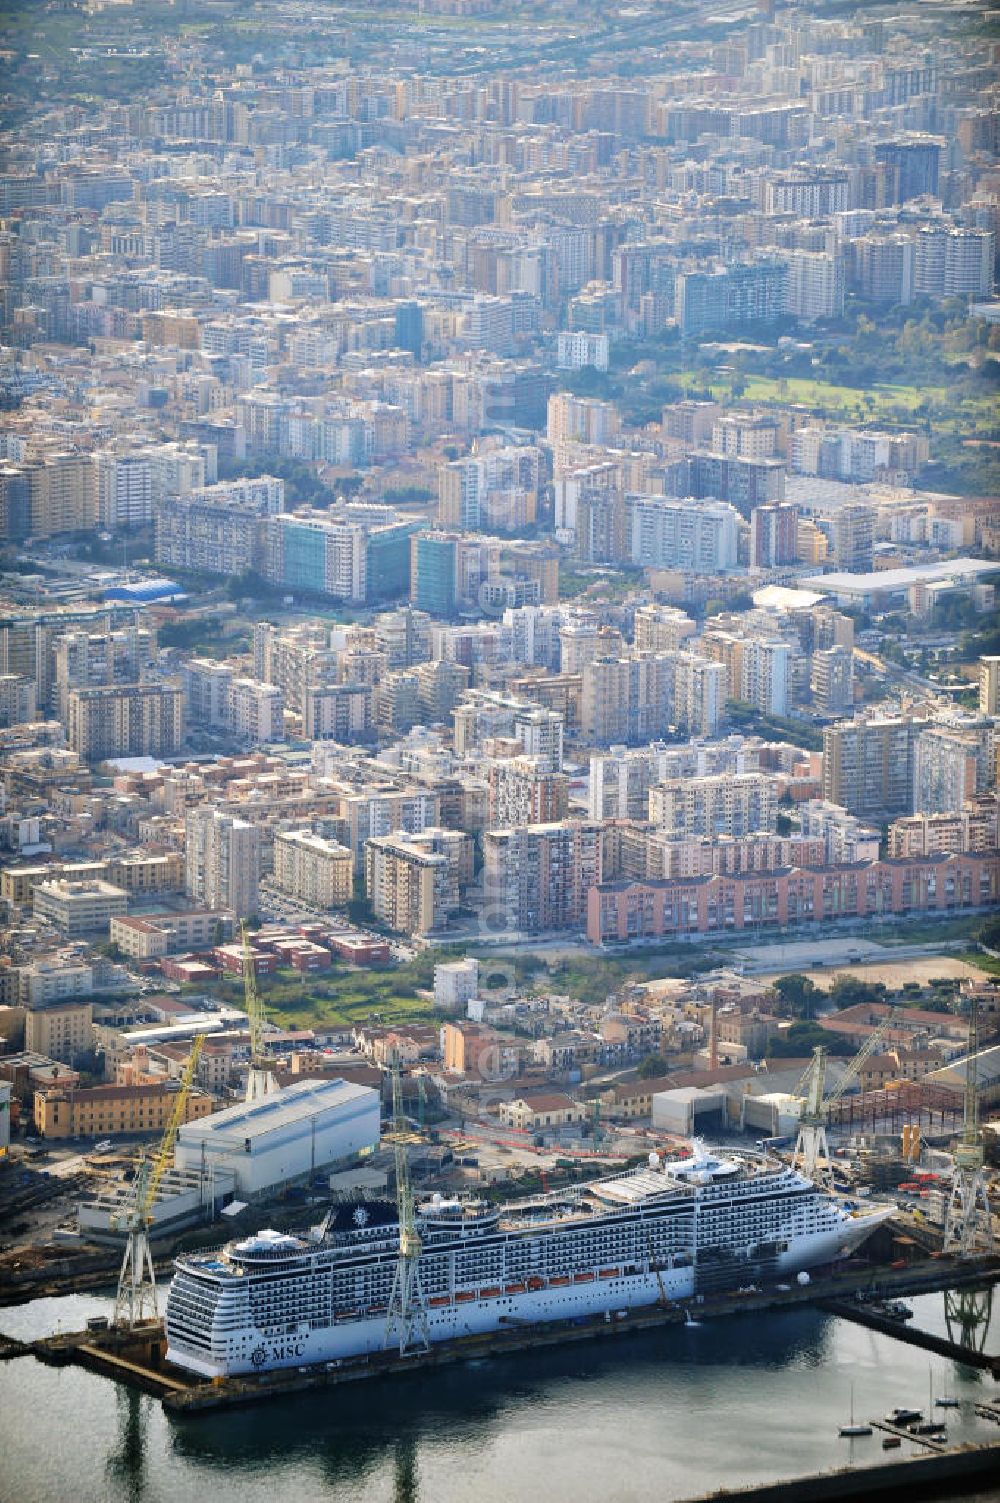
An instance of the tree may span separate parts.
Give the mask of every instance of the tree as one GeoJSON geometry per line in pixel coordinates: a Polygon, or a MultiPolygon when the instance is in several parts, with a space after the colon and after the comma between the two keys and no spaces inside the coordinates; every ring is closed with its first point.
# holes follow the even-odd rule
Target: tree
{"type": "Polygon", "coordinates": [[[851,1042],[811,1021],[801,1020],[793,1023],[779,1034],[772,1037],[767,1048],[767,1058],[803,1058],[811,1054],[814,1048],[821,1045],[825,1046],[829,1053],[836,1055],[851,1055],[854,1051],[851,1042]]]}
{"type": "Polygon", "coordinates": [[[1000,918],[989,919],[979,930],[977,937],[979,944],[991,949],[1000,948],[1000,918]]]}
{"type": "Polygon", "coordinates": [[[790,973],[778,978],[773,985],[781,1000],[781,1012],[787,1016],[811,1019],[818,999],[823,995],[809,976],[799,973],[790,973]]]}
{"type": "Polygon", "coordinates": [[[667,1070],[667,1063],[663,1056],[656,1054],[648,1054],[640,1063],[637,1069],[637,1075],[639,1079],[644,1080],[652,1079],[665,1074],[667,1070]]]}
{"type": "Polygon", "coordinates": [[[830,999],[838,1009],[860,1005],[884,1002],[888,990],[884,984],[867,982],[857,977],[841,975],[836,980],[830,990],[830,999]]]}

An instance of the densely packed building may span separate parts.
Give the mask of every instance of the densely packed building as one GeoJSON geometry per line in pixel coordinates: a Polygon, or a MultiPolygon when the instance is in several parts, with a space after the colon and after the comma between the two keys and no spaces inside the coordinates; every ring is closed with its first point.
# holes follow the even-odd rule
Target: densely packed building
{"type": "MultiPolygon", "coordinates": [[[[369,50],[298,3],[245,9],[258,41],[242,61],[167,15],[125,6],[152,80],[134,92],[33,89],[42,54],[10,54],[19,128],[4,130],[0,192],[0,905],[5,931],[0,1007],[26,1013],[25,1047],[69,1070],[103,1024],[83,998],[131,996],[147,975],[210,988],[245,965],[239,926],[264,921],[251,956],[259,977],[399,960],[400,946],[559,943],[595,947],[986,910],[1000,902],[996,618],[1000,499],[968,478],[963,414],[981,415],[997,345],[998,116],[993,48],[966,17],[913,7],[815,16],[766,1],[736,18],[638,3],[583,33],[575,0],[545,4],[545,35],[491,4],[421,6],[420,26],[373,4],[370,24],[392,44],[369,50]]],[[[651,1019],[617,1015],[582,1044],[564,1018],[538,1044],[568,1069],[651,1045],[651,1019]]],[[[70,12],[96,68],[111,11],[70,12]]],[[[444,973],[440,995],[475,1006],[479,972],[444,973]]],[[[486,1026],[450,1040],[453,1059],[497,1046],[486,1026]]],[[[114,1088],[153,1090],[170,1052],[114,1088]]],[[[731,1042],[770,1036],[759,1009],[731,1042]]]]}

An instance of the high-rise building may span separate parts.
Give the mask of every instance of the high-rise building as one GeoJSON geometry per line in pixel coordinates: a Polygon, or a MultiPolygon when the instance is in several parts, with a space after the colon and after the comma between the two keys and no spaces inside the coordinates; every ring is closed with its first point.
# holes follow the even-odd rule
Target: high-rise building
{"type": "Polygon", "coordinates": [[[264,522],[284,510],[284,481],[265,476],[254,479],[219,483],[182,495],[167,497],[159,504],[155,517],[155,558],[161,565],[212,574],[238,575],[260,567],[264,522]]]}
{"type": "Polygon", "coordinates": [[[866,573],[872,569],[875,512],[872,507],[861,504],[850,503],[839,508],[834,514],[832,522],[832,555],[837,568],[845,572],[866,573]]]}
{"type": "Polygon", "coordinates": [[[752,636],[745,641],[742,658],[740,688],[740,698],[766,714],[784,716],[789,708],[792,669],[795,650],[790,642],[752,636]]]}
{"type": "Polygon", "coordinates": [[[353,889],[353,858],[350,849],[308,829],[276,832],[273,845],[274,870],[273,877],[276,886],[299,900],[318,908],[341,907],[351,900],[353,889]]]}
{"type": "Polygon", "coordinates": [[[853,709],[853,651],[847,646],[835,645],[813,653],[811,668],[811,690],[815,711],[824,716],[845,715],[853,709]]]}
{"type": "Polygon", "coordinates": [[[284,588],[309,595],[334,597],[358,604],[369,604],[406,597],[410,590],[411,538],[423,524],[400,517],[391,507],[349,503],[327,510],[269,516],[263,527],[261,570],[267,580],[284,588]]]}
{"type": "Polygon", "coordinates": [[[484,863],[484,895],[483,922],[490,931],[533,933],[579,929],[586,923],[587,893],[601,878],[601,826],[573,819],[558,822],[487,831],[483,835],[484,863]]]}
{"type": "Polygon", "coordinates": [[[988,296],[992,288],[995,245],[994,233],[986,229],[951,227],[944,223],[921,226],[917,234],[914,264],[914,289],[917,294],[937,298],[956,296],[977,298],[988,296]]]}
{"type": "Polygon", "coordinates": [[[887,305],[907,305],[913,301],[915,248],[913,239],[907,234],[876,235],[867,233],[850,243],[851,289],[864,299],[887,305]]]}
{"type": "Polygon", "coordinates": [[[979,693],[979,709],[982,714],[993,716],[1000,715],[1000,656],[984,656],[979,659],[978,673],[979,693]]]}
{"type": "Polygon", "coordinates": [[[913,810],[917,813],[947,813],[960,809],[963,804],[985,791],[993,775],[996,744],[996,727],[992,719],[976,722],[966,721],[927,726],[917,737],[915,748],[913,810]]]}
{"type": "Polygon", "coordinates": [[[887,202],[900,204],[917,197],[937,196],[943,141],[932,138],[878,142],[874,149],[874,160],[888,169],[887,202]]]}
{"type": "Polygon", "coordinates": [[[851,813],[867,819],[911,813],[913,804],[915,750],[917,736],[927,727],[928,721],[910,716],[873,714],[853,721],[842,721],[823,729],[822,795],[825,800],[841,805],[851,813]]]}
{"type": "Polygon", "coordinates": [[[683,334],[689,336],[715,330],[726,331],[751,323],[770,323],[778,319],[785,310],[787,269],[782,261],[763,260],[752,264],[741,264],[709,272],[688,272],[677,275],[675,286],[675,314],[683,334]]]}
{"type": "Polygon", "coordinates": [[[261,683],[250,677],[233,678],[231,689],[231,729],[234,736],[248,747],[284,741],[283,701],[280,689],[275,685],[261,683]]]}
{"type": "Polygon", "coordinates": [[[424,333],[424,324],[423,309],[420,303],[413,301],[407,301],[397,304],[395,312],[395,342],[398,348],[410,351],[418,362],[421,356],[424,333]]]}
{"type": "Polygon", "coordinates": [[[626,500],[631,562],[645,567],[687,569],[695,572],[714,573],[734,567],[737,563],[739,515],[734,506],[722,501],[699,501],[656,496],[629,495],[626,500]]]}
{"type": "Polygon", "coordinates": [[[805,322],[837,317],[843,314],[845,289],[844,265],[840,253],[799,249],[787,253],[785,259],[787,268],[785,313],[805,322]]]}
{"type": "Polygon", "coordinates": [[[71,690],[67,697],[67,737],[69,745],[84,761],[97,762],[116,757],[163,757],[178,754],[184,741],[183,692],[180,687],[156,684],[132,684],[71,690]]]}
{"type": "Polygon", "coordinates": [[[697,836],[709,838],[720,836],[738,837],[774,830],[777,811],[776,783],[774,777],[758,772],[671,778],[649,789],[649,818],[666,834],[679,837],[697,836]]]}
{"type": "Polygon", "coordinates": [[[791,503],[771,503],[753,509],[750,518],[750,564],[752,568],[765,569],[777,568],[797,562],[799,509],[791,503]]]}
{"type": "Polygon", "coordinates": [[[482,584],[499,573],[500,546],[496,541],[465,537],[456,533],[423,530],[411,537],[411,567],[410,600],[420,609],[439,619],[448,619],[462,610],[478,606],[482,584]]]}
{"type": "Polygon", "coordinates": [[[510,531],[535,520],[539,482],[540,451],[533,445],[508,445],[452,461],[440,467],[438,473],[438,520],[443,527],[455,527],[474,532],[483,530],[510,531]]]}
{"type": "Polygon", "coordinates": [[[149,456],[144,454],[119,454],[107,452],[95,455],[98,523],[101,527],[112,532],[143,526],[152,518],[152,473],[149,456]]]}
{"type": "Polygon", "coordinates": [[[551,395],[548,402],[546,436],[552,444],[572,442],[598,447],[611,443],[620,433],[620,414],[615,403],[594,398],[579,397],[564,392],[551,395]]]}
{"type": "Polygon", "coordinates": [[[550,771],[540,759],[524,756],[516,756],[491,763],[488,772],[487,824],[494,829],[559,821],[567,817],[569,780],[564,773],[550,771]]]}
{"type": "Polygon", "coordinates": [[[659,653],[679,650],[685,641],[697,631],[696,622],[678,607],[653,604],[637,606],[634,616],[634,644],[636,652],[648,652],[659,653]]]}
{"type": "Polygon", "coordinates": [[[185,887],[187,894],[210,909],[231,911],[239,919],[255,915],[258,908],[258,889],[260,873],[260,832],[256,825],[213,807],[202,805],[188,812],[185,823],[185,887]]]}
{"type": "Polygon", "coordinates": [[[381,921],[397,932],[422,935],[444,927],[458,903],[458,890],[452,865],[447,855],[434,849],[422,837],[401,832],[367,840],[364,850],[366,893],[375,913],[381,921]]]}

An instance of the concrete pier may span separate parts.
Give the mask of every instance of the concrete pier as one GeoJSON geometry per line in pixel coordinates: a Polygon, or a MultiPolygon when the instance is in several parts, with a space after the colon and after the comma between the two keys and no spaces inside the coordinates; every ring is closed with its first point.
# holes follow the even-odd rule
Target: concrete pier
{"type": "Polygon", "coordinates": [[[900,1458],[868,1467],[846,1468],[770,1484],[763,1484],[735,1490],[724,1489],[692,1499],[686,1503],[804,1503],[837,1503],[841,1500],[857,1499],[869,1503],[893,1500],[948,1500],[993,1487],[1000,1472],[1000,1444],[956,1448],[939,1454],[900,1458]]]}
{"type": "Polygon", "coordinates": [[[1000,1356],[976,1351],[948,1339],[925,1331],[906,1322],[883,1314],[863,1304],[841,1299],[831,1299],[818,1301],[821,1308],[861,1326],[881,1332],[904,1342],[989,1373],[995,1380],[1000,1380],[1000,1356]]]}

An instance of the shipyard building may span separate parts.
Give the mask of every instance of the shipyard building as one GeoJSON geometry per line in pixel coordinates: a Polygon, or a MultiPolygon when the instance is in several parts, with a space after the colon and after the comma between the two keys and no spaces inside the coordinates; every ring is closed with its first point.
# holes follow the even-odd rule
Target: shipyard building
{"type": "Polygon", "coordinates": [[[340,1080],[310,1080],[294,1084],[257,1102],[237,1105],[197,1122],[185,1124],[179,1131],[175,1153],[175,1168],[217,1174],[231,1171],[235,1180],[235,1192],[241,1199],[251,1198],[378,1145],[380,1133],[380,1097],[376,1090],[340,1080]]]}

